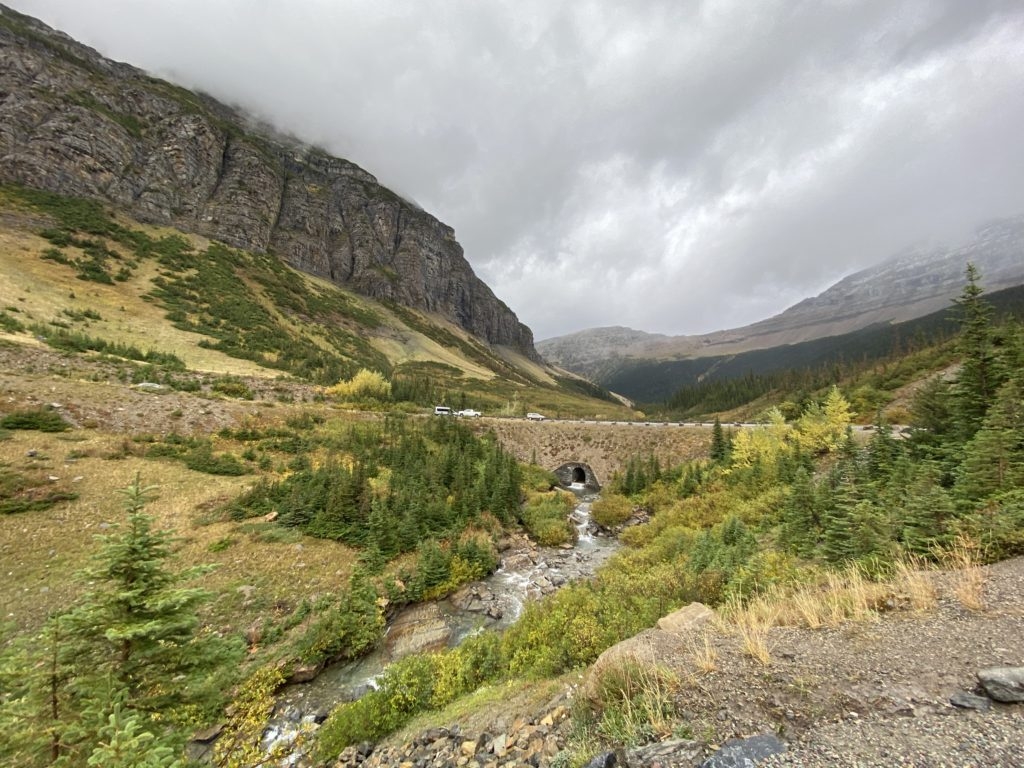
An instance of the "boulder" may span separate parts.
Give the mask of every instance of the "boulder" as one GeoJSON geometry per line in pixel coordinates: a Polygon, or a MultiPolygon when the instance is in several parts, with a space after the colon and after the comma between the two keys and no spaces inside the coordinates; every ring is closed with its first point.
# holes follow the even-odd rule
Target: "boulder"
{"type": "Polygon", "coordinates": [[[671,633],[681,634],[691,632],[701,628],[715,616],[715,612],[700,602],[693,602],[688,605],[659,619],[657,623],[658,629],[671,633]]]}
{"type": "Polygon", "coordinates": [[[682,653],[681,636],[655,628],[646,630],[607,649],[599,656],[590,669],[584,682],[582,690],[587,699],[595,704],[600,703],[602,682],[610,671],[630,666],[641,666],[649,669],[656,666],[659,659],[682,653]]]}
{"type": "Polygon", "coordinates": [[[1000,702],[1009,703],[1024,702],[1024,667],[1000,667],[980,670],[977,674],[979,680],[985,692],[990,698],[1000,702]]]}

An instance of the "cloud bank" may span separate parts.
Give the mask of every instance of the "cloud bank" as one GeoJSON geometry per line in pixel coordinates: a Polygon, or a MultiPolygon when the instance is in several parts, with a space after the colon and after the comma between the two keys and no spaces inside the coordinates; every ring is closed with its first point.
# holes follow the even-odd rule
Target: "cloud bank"
{"type": "Polygon", "coordinates": [[[1018,0],[759,0],[603,2],[433,0],[411,4],[373,0],[7,0],[20,11],[38,17],[109,56],[211,94],[361,166],[453,227],[477,273],[543,338],[601,325],[624,325],[652,332],[700,334],[768,317],[846,275],[914,244],[957,240],[988,218],[1024,213],[1024,8],[1018,0]]]}

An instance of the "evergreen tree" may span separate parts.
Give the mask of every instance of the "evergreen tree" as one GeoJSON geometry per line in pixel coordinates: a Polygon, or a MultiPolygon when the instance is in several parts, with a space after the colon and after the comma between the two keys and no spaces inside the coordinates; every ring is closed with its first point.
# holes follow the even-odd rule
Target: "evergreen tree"
{"type": "Polygon", "coordinates": [[[958,497],[967,503],[975,503],[996,494],[1024,486],[1024,387],[1015,378],[1001,388],[994,404],[982,427],[965,446],[964,458],[958,470],[955,489],[958,497]]]}
{"type": "Polygon", "coordinates": [[[999,384],[999,373],[994,349],[991,322],[992,309],[988,302],[982,298],[983,290],[979,285],[980,275],[973,263],[968,263],[965,272],[967,282],[962,292],[955,302],[958,308],[960,330],[957,345],[961,358],[961,367],[953,390],[955,414],[960,442],[966,442],[980,427],[999,384]]]}
{"type": "Polygon", "coordinates": [[[833,563],[841,562],[854,556],[852,511],[861,499],[848,470],[839,472],[830,495],[829,505],[822,512],[823,539],[822,554],[833,563]]]}
{"type": "Polygon", "coordinates": [[[806,468],[800,467],[796,472],[790,491],[782,510],[782,521],[779,542],[782,547],[802,556],[811,556],[816,542],[819,529],[816,500],[812,478],[806,468]]]}
{"type": "MultiPolygon", "coordinates": [[[[95,585],[69,613],[53,618],[23,659],[29,668],[40,671],[19,681],[18,707],[28,706],[6,731],[8,743],[21,750],[27,764],[47,762],[69,765],[135,765],[168,768],[175,765],[186,735],[182,723],[193,723],[214,713],[242,650],[240,646],[200,632],[196,609],[208,596],[204,591],[182,585],[204,569],[169,570],[172,540],[168,532],[154,529],[152,517],[142,512],[150,491],[136,479],[124,492],[127,520],[123,530],[101,538],[102,549],[94,558],[96,565],[84,575],[95,585]]],[[[9,719],[8,700],[4,705],[0,721],[9,719]]]]}
{"type": "Polygon", "coordinates": [[[938,482],[938,470],[925,466],[919,471],[917,476],[910,485],[905,501],[901,508],[902,526],[899,537],[904,548],[911,553],[924,556],[934,555],[936,549],[946,546],[952,540],[952,524],[955,519],[955,508],[949,495],[938,482]]]}
{"type": "Polygon", "coordinates": [[[724,462],[728,455],[728,450],[725,435],[719,417],[716,415],[712,429],[712,440],[709,455],[712,461],[719,462],[724,462]]]}
{"type": "Polygon", "coordinates": [[[889,479],[895,469],[897,457],[900,450],[899,445],[892,434],[892,430],[879,410],[876,415],[873,432],[867,446],[867,477],[872,482],[883,482],[889,479]]]}

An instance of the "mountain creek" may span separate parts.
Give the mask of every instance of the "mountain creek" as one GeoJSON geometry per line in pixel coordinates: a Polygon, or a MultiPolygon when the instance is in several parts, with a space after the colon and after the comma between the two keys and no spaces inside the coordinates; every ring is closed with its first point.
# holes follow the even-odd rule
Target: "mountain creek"
{"type": "MultiPolygon", "coordinates": [[[[445,599],[403,607],[389,622],[382,643],[375,651],[358,660],[326,666],[311,681],[289,683],[278,692],[274,713],[262,737],[266,751],[292,743],[301,729],[316,727],[337,704],[357,699],[374,688],[376,679],[389,663],[410,655],[454,647],[471,634],[488,629],[506,629],[518,619],[527,601],[552,593],[567,583],[591,576],[620,547],[617,539],[601,532],[591,519],[590,508],[598,496],[584,492],[582,485],[574,484],[572,489],[580,498],[571,516],[579,534],[576,544],[559,547],[539,547],[524,536],[517,536],[503,554],[499,568],[488,578],[465,585],[445,599]]],[[[285,761],[293,764],[301,755],[294,754],[285,761]]]]}

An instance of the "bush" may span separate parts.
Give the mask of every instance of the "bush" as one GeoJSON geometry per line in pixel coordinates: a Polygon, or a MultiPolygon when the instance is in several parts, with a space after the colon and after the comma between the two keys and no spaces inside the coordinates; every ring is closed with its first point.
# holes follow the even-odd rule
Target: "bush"
{"type": "Polygon", "coordinates": [[[229,397],[234,397],[247,400],[253,400],[254,394],[250,387],[241,381],[233,379],[224,378],[214,381],[210,387],[213,391],[229,397]]]}
{"type": "Polygon", "coordinates": [[[612,528],[625,522],[632,514],[632,503],[624,496],[616,494],[609,494],[594,502],[591,508],[591,517],[594,522],[605,528],[612,528]]]}
{"type": "Polygon", "coordinates": [[[350,379],[342,381],[328,388],[324,393],[329,396],[347,400],[366,398],[380,400],[391,400],[391,384],[378,372],[365,369],[360,370],[350,379]]]}
{"type": "Polygon", "coordinates": [[[184,462],[187,467],[195,471],[216,475],[235,476],[246,474],[248,470],[233,454],[226,453],[214,454],[208,445],[201,445],[185,454],[184,462]]]}
{"type": "Polygon", "coordinates": [[[546,546],[555,546],[575,542],[578,533],[568,518],[575,504],[575,497],[567,493],[555,492],[550,494],[537,495],[528,500],[521,513],[522,521],[532,537],[540,544],[546,546]]]}
{"type": "Polygon", "coordinates": [[[15,411],[0,419],[0,427],[10,429],[33,430],[50,433],[66,431],[70,428],[70,424],[64,420],[60,414],[50,409],[29,410],[15,411]]]}

